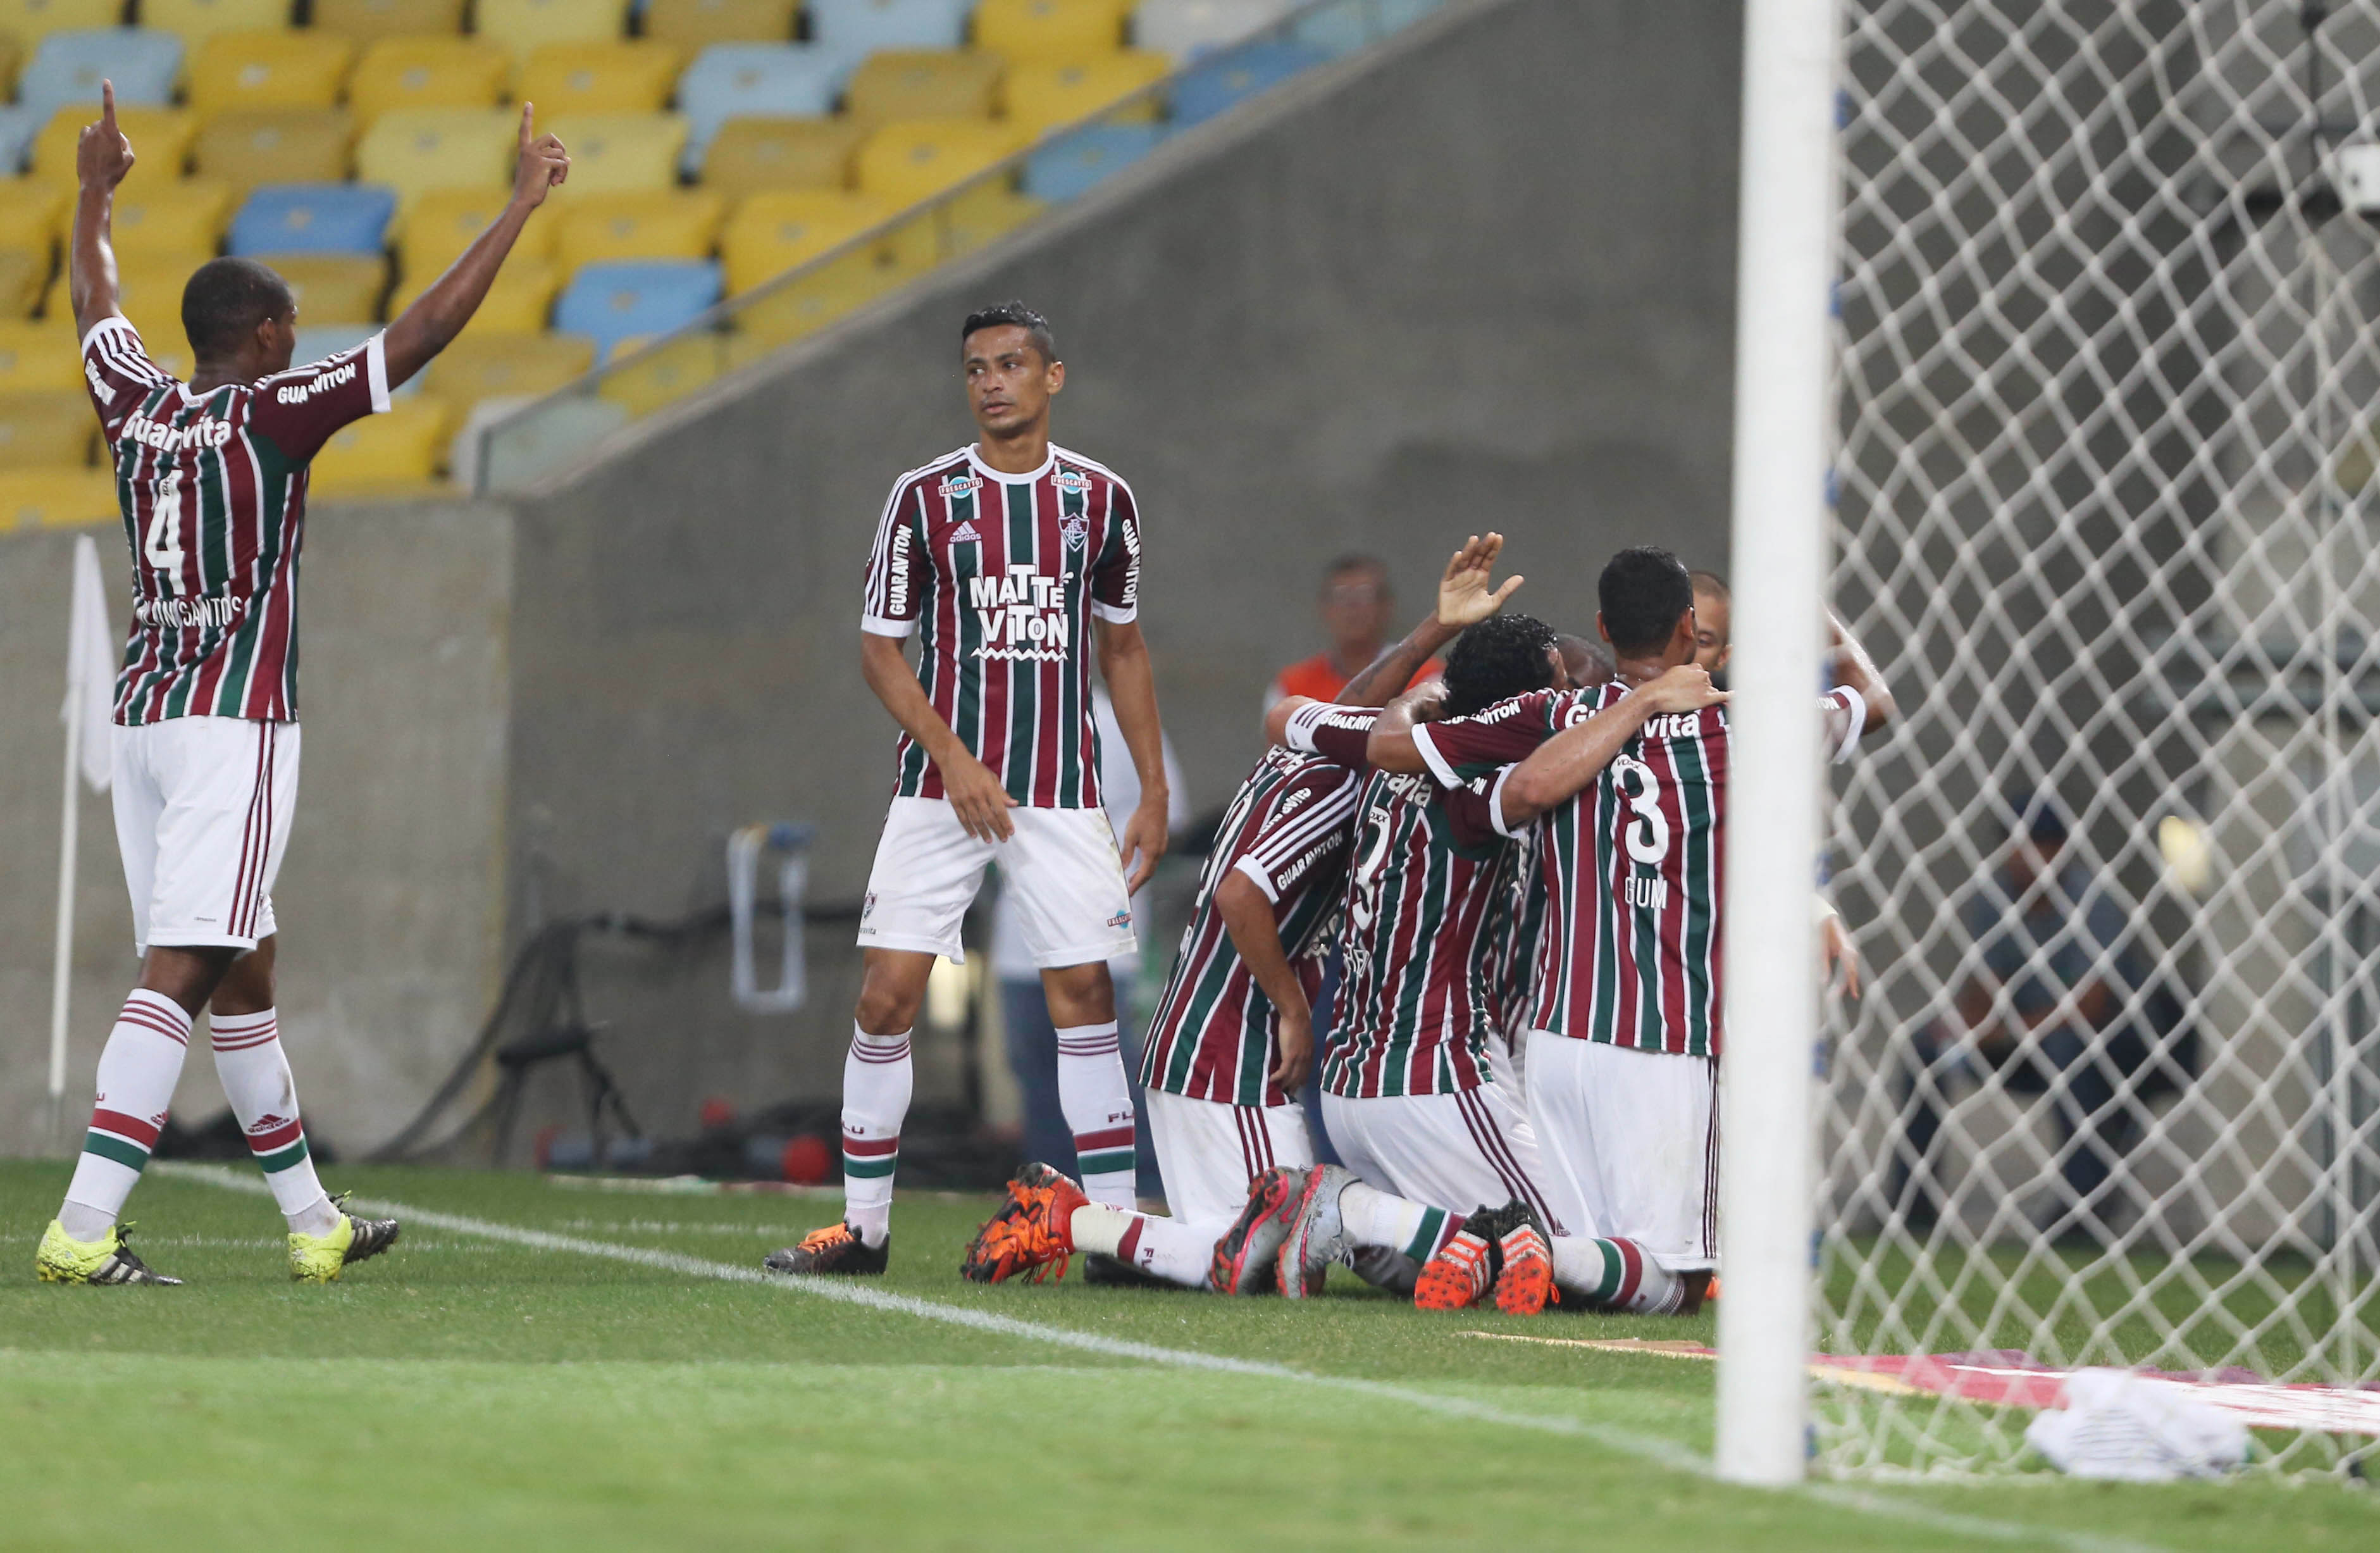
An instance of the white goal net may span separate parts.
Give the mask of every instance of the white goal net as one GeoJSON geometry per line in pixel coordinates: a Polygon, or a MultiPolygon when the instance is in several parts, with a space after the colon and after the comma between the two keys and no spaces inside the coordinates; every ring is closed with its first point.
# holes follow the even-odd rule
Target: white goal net
{"type": "Polygon", "coordinates": [[[1823,1357],[1813,1403],[1822,1472],[1992,1472],[2027,1465],[2024,1425],[2072,1368],[2113,1364],[2185,1378],[2257,1430],[2252,1462],[2285,1471],[2343,1471],[2380,1439],[2380,219],[2341,207],[2337,153],[2380,137],[2380,0],[1845,0],[1833,601],[1887,668],[1904,720],[1839,779],[1828,823],[1833,888],[1872,973],[1864,998],[1830,1003],[1819,1096],[1819,1250],[1814,1331],[1823,1357]]]}

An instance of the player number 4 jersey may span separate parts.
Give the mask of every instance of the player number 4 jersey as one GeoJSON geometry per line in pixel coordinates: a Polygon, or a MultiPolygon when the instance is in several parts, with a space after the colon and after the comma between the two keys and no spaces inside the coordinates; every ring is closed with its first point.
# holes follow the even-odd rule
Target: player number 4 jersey
{"type": "MultiPolygon", "coordinates": [[[[1142,538],[1131,489],[1111,471],[1055,446],[1041,469],[1029,475],[1001,475],[965,448],[900,477],[880,521],[867,576],[862,630],[885,636],[920,635],[919,680],[935,710],[1019,803],[1031,807],[1099,808],[1098,748],[1088,696],[1091,618],[1120,624],[1135,620],[1142,538]]],[[[922,748],[904,732],[896,754],[896,795],[941,799],[943,781],[922,748]]]]}
{"type": "Polygon", "coordinates": [[[346,352],[261,380],[195,393],[151,360],[129,322],[114,315],[95,325],[82,344],[84,375],[109,445],[136,581],[132,621],[115,694],[115,721],[131,727],[189,715],[294,722],[298,709],[298,575],[310,460],[338,429],[390,406],[381,336],[346,352]]]}

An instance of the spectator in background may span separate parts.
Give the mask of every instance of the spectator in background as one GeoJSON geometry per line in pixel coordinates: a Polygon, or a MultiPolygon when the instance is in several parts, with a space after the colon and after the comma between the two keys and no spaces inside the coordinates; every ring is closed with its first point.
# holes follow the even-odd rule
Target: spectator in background
{"type": "Polygon", "coordinates": [[[1730,640],[1731,594],[1723,578],[1708,570],[1694,570],[1689,573],[1693,587],[1696,625],[1697,652],[1694,661],[1713,676],[1714,683],[1724,689],[1724,673],[1731,654],[1730,640]]]}
{"type": "MultiPolygon", "coordinates": [[[[1056,1035],[1041,979],[1005,887],[995,901],[990,955],[999,989],[1007,1057],[1021,1090],[1024,1118],[1023,1158],[1046,1162],[1072,1175],[1077,1174],[1073,1135],[1062,1113],[1058,1087],[1056,1035]]],[[[1135,1109],[1137,1193],[1144,1198],[1160,1197],[1162,1191],[1138,1084],[1140,1028],[1145,1010],[1138,1009],[1142,968],[1151,930],[1151,890],[1145,887],[1131,901],[1138,949],[1133,957],[1111,960],[1120,1036],[1135,1109]]],[[[1099,742],[1101,791],[1111,821],[1119,835],[1140,799],[1140,782],[1104,687],[1094,685],[1092,713],[1099,742]]],[[[1168,830],[1178,837],[1191,819],[1185,786],[1170,737],[1161,747],[1169,790],[1168,830]]]]}
{"type": "Polygon", "coordinates": [[[1288,695],[1302,695],[1323,701],[1334,701],[1348,681],[1371,664],[1384,649],[1393,616],[1393,596],[1385,565],[1376,556],[1354,552],[1336,559],[1325,572],[1318,612],[1331,642],[1328,650],[1282,669],[1266,690],[1266,709],[1288,695]]]}

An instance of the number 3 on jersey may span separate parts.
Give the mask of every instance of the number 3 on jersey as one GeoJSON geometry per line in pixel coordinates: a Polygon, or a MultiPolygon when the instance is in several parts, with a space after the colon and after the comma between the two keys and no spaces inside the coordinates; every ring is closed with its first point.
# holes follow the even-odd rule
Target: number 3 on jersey
{"type": "Polygon", "coordinates": [[[1671,843],[1670,826],[1660,806],[1659,779],[1648,765],[1632,756],[1621,755],[1613,763],[1615,780],[1634,816],[1626,832],[1626,849],[1636,864],[1657,868],[1666,858],[1671,843]]]}
{"type": "Polygon", "coordinates": [[[181,470],[169,470],[157,476],[153,483],[152,516],[143,546],[144,558],[152,569],[161,573],[167,591],[176,593],[181,590],[181,570],[184,559],[179,532],[181,470]]]}

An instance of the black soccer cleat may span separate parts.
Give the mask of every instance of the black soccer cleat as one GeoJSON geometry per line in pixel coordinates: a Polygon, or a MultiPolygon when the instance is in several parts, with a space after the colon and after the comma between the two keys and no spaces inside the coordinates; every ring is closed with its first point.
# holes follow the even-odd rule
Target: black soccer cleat
{"type": "Polygon", "coordinates": [[[839,1222],[808,1233],[798,1244],[772,1252],[764,1258],[765,1270],[786,1275],[880,1275],[885,1272],[889,1262],[889,1235],[883,1243],[870,1249],[849,1223],[839,1222]]]}

